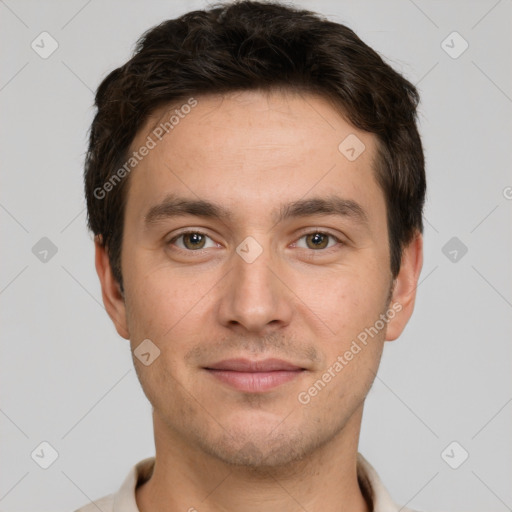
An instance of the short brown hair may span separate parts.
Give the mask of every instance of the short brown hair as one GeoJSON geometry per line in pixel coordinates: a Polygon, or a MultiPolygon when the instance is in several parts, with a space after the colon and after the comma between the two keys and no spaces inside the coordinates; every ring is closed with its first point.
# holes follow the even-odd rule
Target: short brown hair
{"type": "Polygon", "coordinates": [[[148,31],[139,39],[132,57],[127,63],[111,72],[98,87],[95,100],[97,111],[91,126],[89,145],[85,163],[85,186],[89,226],[106,247],[113,272],[122,289],[121,248],[128,178],[112,181],[129,155],[131,143],[149,115],[162,106],[176,104],[193,96],[248,90],[290,89],[318,94],[331,101],[351,124],[359,129],[376,134],[378,149],[375,173],[386,200],[392,276],[396,277],[400,268],[402,250],[422,228],[422,213],[426,188],[423,150],[416,123],[419,96],[415,87],[386,63],[350,29],[311,12],[277,3],[241,1],[188,13],[176,19],[166,21],[148,31]]]}

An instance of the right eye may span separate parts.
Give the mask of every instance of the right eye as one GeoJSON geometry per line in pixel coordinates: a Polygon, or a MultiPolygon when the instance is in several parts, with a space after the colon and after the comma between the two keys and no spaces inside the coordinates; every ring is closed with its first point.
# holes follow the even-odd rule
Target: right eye
{"type": "Polygon", "coordinates": [[[182,250],[193,251],[215,247],[217,244],[207,235],[201,232],[197,231],[189,231],[180,234],[173,238],[167,243],[170,245],[174,245],[182,250]]]}

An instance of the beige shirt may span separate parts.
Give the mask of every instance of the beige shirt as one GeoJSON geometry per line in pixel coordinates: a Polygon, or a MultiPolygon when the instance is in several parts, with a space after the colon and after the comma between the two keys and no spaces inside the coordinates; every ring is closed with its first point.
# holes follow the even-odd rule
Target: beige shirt
{"type": "MultiPolygon", "coordinates": [[[[135,492],[136,487],[149,479],[152,473],[154,461],[154,456],[141,461],[132,468],[119,490],[117,492],[90,503],[74,512],[139,512],[136,501],[135,492]]],[[[358,462],[357,466],[358,474],[358,480],[363,494],[369,503],[373,503],[373,512],[414,512],[407,508],[401,508],[394,503],[375,470],[364,458],[361,454],[358,454],[358,462]]]]}

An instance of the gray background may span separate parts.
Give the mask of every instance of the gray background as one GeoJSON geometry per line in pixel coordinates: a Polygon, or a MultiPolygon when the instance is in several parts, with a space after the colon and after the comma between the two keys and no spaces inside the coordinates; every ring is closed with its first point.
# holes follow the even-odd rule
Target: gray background
{"type": "MultiPolygon", "coordinates": [[[[348,25],[419,87],[422,97],[420,120],[426,155],[429,185],[425,233],[425,260],[415,314],[401,339],[386,345],[380,372],[367,400],[360,450],[376,468],[396,501],[424,511],[512,511],[511,265],[512,233],[509,222],[512,207],[511,144],[512,140],[511,1],[307,1],[295,2],[348,25]],[[448,36],[456,30],[470,46],[456,59],[464,41],[448,36]],[[455,470],[462,459],[466,450],[470,457],[455,470]]],[[[0,436],[0,511],[68,511],[117,489],[133,463],[154,453],[150,409],[136,379],[127,342],[118,337],[101,304],[100,288],[93,265],[93,244],[85,226],[82,173],[87,131],[92,120],[93,91],[109,71],[127,61],[139,35],[155,24],[204,5],[205,1],[0,1],[0,47],[1,170],[0,217],[3,239],[0,272],[0,318],[2,329],[0,436]],[[50,48],[38,35],[45,30],[58,42],[58,49],[45,60],[31,48],[32,41],[50,48]],[[46,470],[37,465],[50,455],[30,457],[44,440],[58,452],[58,459],[46,470]],[[38,242],[45,236],[58,248],[53,256],[47,241],[38,242]]]]}

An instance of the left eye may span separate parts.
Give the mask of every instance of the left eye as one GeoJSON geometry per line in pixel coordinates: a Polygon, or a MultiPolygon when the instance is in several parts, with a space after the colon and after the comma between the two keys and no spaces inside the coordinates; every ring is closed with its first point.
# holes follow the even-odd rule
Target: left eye
{"type": "Polygon", "coordinates": [[[329,248],[339,243],[338,239],[332,235],[325,233],[319,232],[315,232],[305,235],[300,238],[296,244],[297,247],[305,248],[310,249],[317,250],[329,248]]]}
{"type": "Polygon", "coordinates": [[[182,249],[189,250],[199,250],[217,246],[211,238],[204,234],[199,232],[187,232],[180,235],[172,239],[169,243],[173,244],[182,249]]]}

